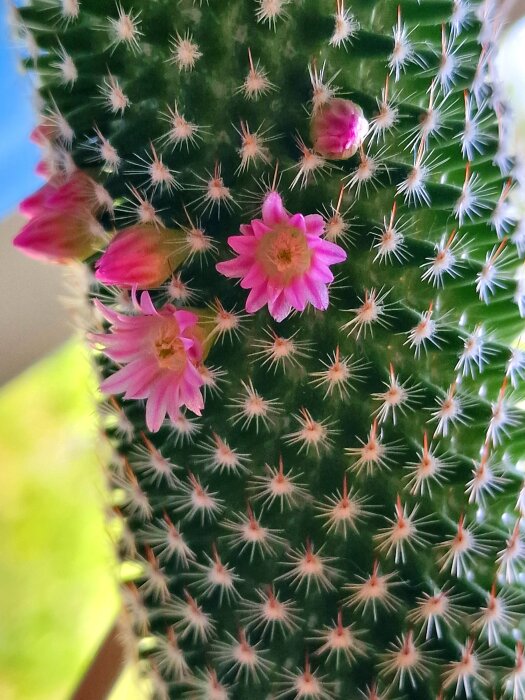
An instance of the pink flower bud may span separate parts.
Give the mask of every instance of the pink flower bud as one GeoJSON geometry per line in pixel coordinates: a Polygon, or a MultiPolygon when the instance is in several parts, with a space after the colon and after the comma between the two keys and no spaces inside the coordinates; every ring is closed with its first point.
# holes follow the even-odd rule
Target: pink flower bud
{"type": "Polygon", "coordinates": [[[21,230],[15,238],[13,244],[28,256],[36,259],[59,263],[65,263],[75,260],[83,260],[101,247],[104,237],[104,231],[93,216],[88,211],[72,212],[64,212],[51,209],[44,211],[30,220],[21,230]]]}
{"type": "Polygon", "coordinates": [[[56,190],[55,186],[50,182],[44,185],[35,192],[20,202],[19,207],[20,213],[29,219],[39,215],[47,208],[47,203],[50,197],[56,190]]]}
{"type": "Polygon", "coordinates": [[[106,190],[80,170],[76,170],[61,186],[55,188],[48,198],[46,204],[47,207],[63,211],[77,211],[83,209],[96,214],[107,207],[103,194],[106,190]]]}
{"type": "Polygon", "coordinates": [[[96,214],[105,209],[111,209],[112,203],[106,190],[87,175],[78,169],[68,178],[54,177],[37,191],[22,201],[19,206],[19,211],[29,219],[51,210],[58,212],[71,212],[84,210],[96,214]]]}
{"type": "Polygon", "coordinates": [[[314,148],[320,155],[330,159],[346,159],[354,155],[361,145],[369,130],[369,125],[363,114],[362,109],[352,101],[338,98],[330,100],[313,115],[311,125],[311,131],[314,148]]]}
{"type": "Polygon", "coordinates": [[[147,224],[130,226],[118,232],[96,265],[96,278],[105,284],[129,288],[136,286],[141,289],[151,289],[159,287],[185,259],[187,252],[186,239],[183,232],[170,229],[163,229],[147,224]]]}

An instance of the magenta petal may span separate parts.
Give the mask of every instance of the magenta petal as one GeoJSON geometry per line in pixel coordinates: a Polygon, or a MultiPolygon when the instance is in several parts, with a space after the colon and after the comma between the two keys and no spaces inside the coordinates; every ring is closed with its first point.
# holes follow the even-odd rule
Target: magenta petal
{"type": "Polygon", "coordinates": [[[276,321],[280,322],[286,318],[291,311],[291,307],[283,291],[274,299],[269,302],[269,311],[272,316],[276,321]]]}
{"type": "Polygon", "coordinates": [[[332,282],[334,278],[333,274],[329,268],[318,260],[317,259],[308,272],[308,276],[315,280],[316,282],[320,282],[326,284],[332,282]]]}
{"type": "Polygon", "coordinates": [[[256,240],[260,240],[263,237],[269,232],[271,231],[271,228],[262,221],[257,219],[252,221],[252,227],[254,234],[256,240]]]}
{"type": "Polygon", "coordinates": [[[325,222],[322,216],[317,214],[312,214],[304,217],[307,232],[314,235],[319,236],[324,232],[325,226],[325,222]]]}
{"type": "Polygon", "coordinates": [[[247,263],[242,260],[242,258],[236,258],[231,260],[220,262],[216,264],[216,270],[223,275],[227,277],[242,277],[245,273],[250,267],[252,263],[247,263]]]}
{"type": "Polygon", "coordinates": [[[301,213],[297,213],[289,218],[288,225],[292,227],[300,230],[306,233],[306,227],[305,218],[301,213]]]}
{"type": "Polygon", "coordinates": [[[254,252],[257,246],[257,240],[252,236],[230,236],[228,239],[228,243],[235,252],[239,254],[249,255],[253,255],[254,252]]]}
{"type": "Polygon", "coordinates": [[[308,276],[305,276],[304,281],[310,292],[311,302],[315,308],[325,310],[328,306],[328,293],[327,288],[324,284],[316,282],[308,276]]]}
{"type": "Polygon", "coordinates": [[[323,263],[329,265],[339,263],[345,261],[347,258],[347,254],[345,250],[338,245],[323,239],[319,239],[311,244],[311,246],[315,252],[315,257],[321,259],[323,263]]]}
{"type": "Polygon", "coordinates": [[[199,416],[201,415],[204,404],[202,396],[199,392],[194,394],[192,398],[188,399],[185,403],[186,408],[195,414],[195,415],[199,416]]]}
{"type": "Polygon", "coordinates": [[[103,317],[106,320],[113,324],[119,320],[120,315],[116,312],[110,308],[103,305],[98,299],[94,299],[94,304],[97,309],[103,317]]]}
{"type": "Polygon", "coordinates": [[[305,308],[308,300],[303,293],[302,285],[296,279],[292,284],[285,289],[285,293],[288,301],[293,308],[298,311],[303,311],[305,308]]]}
{"type": "Polygon", "coordinates": [[[276,283],[269,279],[267,282],[267,293],[269,302],[273,302],[280,295],[283,290],[281,285],[276,283]]]}
{"type": "Polygon", "coordinates": [[[157,432],[160,428],[165,418],[170,388],[169,380],[163,379],[156,384],[147,400],[146,407],[146,423],[150,432],[157,432]]]}
{"type": "MultiPolygon", "coordinates": [[[[310,293],[308,288],[305,282],[305,276],[303,275],[294,280],[292,284],[295,295],[301,300],[303,310],[310,299],[310,293]]],[[[297,307],[299,311],[302,310],[297,307]]]]}
{"type": "Polygon", "coordinates": [[[175,316],[178,325],[181,332],[184,332],[187,328],[195,325],[198,321],[198,316],[194,313],[189,311],[183,310],[177,310],[175,316]]]}
{"type": "MultiPolygon", "coordinates": [[[[251,224],[241,224],[239,228],[240,232],[242,235],[241,237],[247,236],[245,237],[253,236],[254,234],[251,224]]],[[[228,241],[229,243],[229,238],[228,241]]]]}
{"type": "Polygon", "coordinates": [[[141,295],[139,305],[142,312],[147,315],[157,315],[157,311],[152,301],[151,297],[149,293],[145,291],[141,295]]]}
{"type": "Polygon", "coordinates": [[[245,308],[248,313],[254,313],[264,306],[267,302],[266,284],[261,285],[253,288],[250,292],[246,300],[245,308]]]}
{"type": "Polygon", "coordinates": [[[286,210],[284,208],[282,200],[280,196],[277,192],[271,191],[265,198],[262,207],[263,222],[269,226],[270,226],[287,221],[288,217],[286,210]]]}
{"type": "Polygon", "coordinates": [[[260,267],[259,263],[255,262],[248,271],[245,275],[240,284],[242,288],[247,289],[264,284],[265,280],[264,274],[260,267]]]}
{"type": "Polygon", "coordinates": [[[117,394],[126,393],[129,398],[142,398],[146,395],[144,392],[157,374],[158,368],[151,364],[146,364],[140,359],[136,359],[120,369],[102,382],[100,389],[103,393],[110,394],[117,394]]]}
{"type": "Polygon", "coordinates": [[[198,370],[193,364],[189,364],[185,371],[184,377],[184,381],[192,386],[197,387],[201,387],[204,382],[202,376],[198,370]]]}
{"type": "MultiPolygon", "coordinates": [[[[199,388],[203,382],[202,377],[198,374],[197,383],[190,381],[186,373],[181,382],[179,389],[179,395],[177,399],[178,409],[175,408],[175,403],[171,397],[168,406],[168,412],[172,415],[177,415],[181,406],[185,406],[195,413],[199,415],[204,405],[203,398],[199,388]]],[[[199,373],[195,370],[197,374],[199,373]]]]}

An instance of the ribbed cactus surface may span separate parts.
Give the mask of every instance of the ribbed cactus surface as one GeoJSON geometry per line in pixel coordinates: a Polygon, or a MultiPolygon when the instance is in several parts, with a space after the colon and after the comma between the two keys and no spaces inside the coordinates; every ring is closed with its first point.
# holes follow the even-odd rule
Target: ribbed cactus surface
{"type": "Polygon", "coordinates": [[[499,3],[461,0],[125,0],[33,0],[17,11],[17,30],[29,46],[28,66],[37,76],[43,116],[35,137],[44,147],[41,171],[50,182],[21,206],[31,218],[17,244],[39,257],[84,260],[89,272],[90,338],[106,395],[100,410],[114,455],[108,474],[118,553],[127,576],[121,588],[137,650],[158,698],[356,700],[525,698],[525,661],[520,630],[525,566],[523,460],[525,435],[519,401],[523,394],[525,355],[518,347],[525,309],[525,285],[520,270],[525,232],[512,211],[513,163],[506,150],[507,118],[494,71],[495,44],[501,25],[499,3]]]}

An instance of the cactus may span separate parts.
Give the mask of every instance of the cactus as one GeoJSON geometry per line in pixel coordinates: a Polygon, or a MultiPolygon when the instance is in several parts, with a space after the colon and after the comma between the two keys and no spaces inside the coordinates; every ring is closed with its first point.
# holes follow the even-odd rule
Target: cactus
{"type": "Polygon", "coordinates": [[[525,660],[520,628],[525,602],[520,586],[525,568],[523,458],[525,439],[520,401],[525,379],[525,355],[517,343],[525,314],[525,279],[520,272],[525,232],[511,203],[518,170],[508,152],[508,112],[498,88],[493,53],[502,22],[497,2],[460,0],[122,0],[31,0],[15,13],[17,33],[27,42],[26,66],[37,76],[42,118],[33,136],[44,148],[40,171],[49,182],[21,206],[30,219],[14,243],[31,255],[61,262],[81,261],[87,274],[87,333],[104,392],[99,411],[113,452],[108,474],[112,531],[117,541],[129,643],[151,680],[154,697],[199,700],[356,699],[525,698],[525,660]]]}

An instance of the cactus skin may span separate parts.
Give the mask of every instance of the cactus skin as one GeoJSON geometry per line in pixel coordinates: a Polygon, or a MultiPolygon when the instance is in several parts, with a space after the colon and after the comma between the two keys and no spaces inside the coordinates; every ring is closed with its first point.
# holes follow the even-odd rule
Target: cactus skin
{"type": "MultiPolygon", "coordinates": [[[[505,155],[505,109],[491,79],[499,19],[495,2],[473,7],[465,0],[353,0],[251,1],[136,0],[119,5],[101,0],[34,0],[19,10],[18,30],[30,43],[28,67],[37,69],[44,116],[58,134],[52,149],[103,184],[115,203],[115,223],[107,213],[98,217],[108,232],[145,218],[187,231],[191,255],[151,297],[158,309],[168,301],[199,312],[211,339],[206,364],[211,370],[201,418],[187,417],[152,434],[146,430],[144,403],[110,396],[100,408],[114,453],[109,472],[112,519],[121,561],[136,563],[122,585],[132,640],[157,697],[202,700],[287,698],[342,699],[525,698],[525,670],[518,622],[525,609],[521,585],[525,550],[520,518],[525,507],[520,459],[525,451],[524,419],[517,404],[523,395],[524,358],[512,345],[523,329],[523,282],[516,278],[523,246],[506,200],[511,163],[505,155]],[[259,214],[264,193],[275,185],[289,212],[324,213],[328,237],[345,247],[349,258],[336,268],[327,311],[308,309],[276,324],[265,308],[253,315],[243,313],[247,292],[215,270],[215,262],[233,257],[225,239],[259,214]],[[310,118],[328,91],[359,104],[372,127],[362,150],[348,160],[326,161],[310,150],[310,118]],[[229,194],[216,197],[206,184],[219,170],[229,194]],[[191,228],[202,226],[209,239],[192,239],[191,228]],[[246,142],[256,133],[259,139],[253,158],[246,142]]],[[[91,281],[88,296],[122,312],[133,313],[128,294],[91,281]]],[[[99,352],[94,355],[103,378],[118,368],[99,352]]],[[[89,330],[103,329],[96,316],[89,330]]],[[[86,263],[94,271],[97,254],[86,263]]]]}

